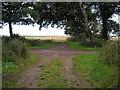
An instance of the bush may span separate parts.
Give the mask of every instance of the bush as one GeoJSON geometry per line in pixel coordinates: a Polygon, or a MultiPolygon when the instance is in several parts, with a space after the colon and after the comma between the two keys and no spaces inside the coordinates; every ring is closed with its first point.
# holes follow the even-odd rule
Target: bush
{"type": "Polygon", "coordinates": [[[37,46],[41,45],[41,41],[40,40],[28,39],[27,38],[26,42],[28,46],[37,46]]]}
{"type": "Polygon", "coordinates": [[[11,40],[12,39],[8,36],[3,36],[2,38],[2,42],[5,43],[9,43],[11,40]]]}
{"type": "Polygon", "coordinates": [[[35,39],[27,39],[26,42],[28,46],[38,46],[51,43],[54,41],[51,40],[45,40],[43,41],[35,39]]]}
{"type": "Polygon", "coordinates": [[[41,43],[48,44],[54,42],[51,40],[45,40],[41,41],[41,43]]]}
{"type": "Polygon", "coordinates": [[[21,36],[18,34],[13,34],[13,39],[19,39],[20,41],[25,42],[27,39],[25,37],[21,36]]]}
{"type": "Polygon", "coordinates": [[[68,41],[73,41],[73,38],[71,37],[69,37],[65,40],[68,41]]]}
{"type": "Polygon", "coordinates": [[[120,53],[120,52],[119,48],[118,50],[120,43],[119,41],[110,41],[106,42],[106,43],[101,50],[100,55],[99,56],[104,60],[111,66],[112,65],[118,66],[118,61],[119,57],[118,59],[118,53],[120,53]]]}
{"type": "MultiPolygon", "coordinates": [[[[20,36],[17,34],[13,34],[13,39],[18,39],[23,42],[26,42],[28,40],[24,37],[20,36]]],[[[13,40],[8,36],[3,36],[2,38],[3,42],[8,43],[13,40]]]]}
{"type": "Polygon", "coordinates": [[[94,39],[90,42],[85,41],[87,40],[80,40],[80,45],[88,47],[102,47],[102,46],[104,42],[103,40],[99,39],[95,38],[97,39],[94,39]]]}
{"type": "Polygon", "coordinates": [[[3,61],[8,62],[15,62],[19,61],[20,58],[26,58],[28,56],[27,47],[24,43],[16,39],[12,39],[14,40],[10,40],[12,41],[8,43],[3,42],[3,54],[2,52],[3,56],[2,60],[3,58],[3,61]]]}
{"type": "Polygon", "coordinates": [[[117,48],[120,48],[120,41],[110,41],[106,42],[106,43],[101,50],[99,56],[101,63],[103,61],[109,65],[110,66],[114,68],[114,72],[115,72],[117,73],[113,73],[114,77],[116,77],[116,78],[110,86],[111,87],[118,87],[119,84],[118,81],[119,83],[118,79],[119,73],[120,73],[118,69],[120,68],[118,68],[119,66],[119,56],[120,50],[117,48]]]}

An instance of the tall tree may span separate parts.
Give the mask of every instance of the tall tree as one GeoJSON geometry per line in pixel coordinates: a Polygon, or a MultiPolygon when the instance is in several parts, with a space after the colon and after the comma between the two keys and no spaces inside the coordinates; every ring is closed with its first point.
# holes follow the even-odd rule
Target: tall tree
{"type": "MultiPolygon", "coordinates": [[[[74,27],[78,27],[74,30],[71,31],[76,32],[81,29],[78,28],[82,27],[80,28],[84,28],[84,30],[86,37],[87,41],[90,41],[91,39],[91,32],[89,28],[89,23],[91,19],[89,18],[89,14],[87,13],[91,13],[90,9],[85,8],[87,7],[86,5],[88,4],[83,3],[81,4],[77,2],[78,3],[70,2],[65,3],[61,2],[63,3],[39,3],[37,4],[35,9],[38,10],[39,14],[40,12],[40,21],[39,19],[38,24],[40,24],[40,28],[45,27],[46,27],[51,24],[53,28],[56,24],[59,27],[63,27],[67,26],[68,22],[75,23],[70,25],[69,23],[69,28],[70,26],[73,30],[74,29],[73,26],[74,24],[74,27]],[[76,24],[77,21],[77,24],[80,24],[78,25],[76,25],[76,24]]],[[[91,7],[90,4],[89,7],[91,7]]],[[[79,33],[78,34],[79,36],[79,33]]]]}
{"type": "Polygon", "coordinates": [[[30,24],[35,23],[35,21],[38,15],[37,12],[32,9],[33,3],[27,2],[28,3],[22,2],[2,2],[2,24],[8,23],[9,25],[9,30],[11,38],[13,38],[12,24],[20,24],[18,25],[23,24],[30,24]]]}
{"type": "Polygon", "coordinates": [[[111,31],[115,33],[118,32],[120,32],[119,24],[116,22],[112,20],[107,20],[107,26],[108,32],[112,32],[111,31]]]}
{"type": "Polygon", "coordinates": [[[102,38],[106,40],[108,39],[108,34],[107,21],[114,13],[118,11],[118,8],[117,7],[119,3],[117,2],[105,2],[107,3],[103,2],[100,2],[99,4],[100,14],[102,21],[102,28],[103,26],[102,33],[102,38]]]}

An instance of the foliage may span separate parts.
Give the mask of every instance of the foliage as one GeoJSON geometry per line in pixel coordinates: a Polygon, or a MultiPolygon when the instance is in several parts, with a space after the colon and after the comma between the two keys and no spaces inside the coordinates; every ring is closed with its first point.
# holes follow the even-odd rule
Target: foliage
{"type": "Polygon", "coordinates": [[[16,39],[13,39],[11,42],[7,43],[3,42],[2,45],[3,43],[3,54],[2,52],[3,57],[3,61],[6,62],[14,62],[19,63],[19,59],[22,58],[26,58],[28,56],[27,47],[25,44],[20,41],[16,39]]]}
{"type": "MultiPolygon", "coordinates": [[[[100,14],[100,18],[101,18],[103,25],[102,23],[102,28],[103,28],[101,32],[102,32],[102,38],[106,40],[108,39],[108,32],[110,29],[109,28],[110,26],[106,24],[111,23],[109,21],[107,22],[108,19],[115,13],[119,12],[119,9],[118,8],[119,2],[106,2],[108,3],[104,2],[99,2],[98,5],[100,14]]],[[[113,22],[111,22],[115,24],[113,25],[117,25],[113,22]]],[[[117,28],[119,28],[118,26],[117,28]]]]}
{"type": "Polygon", "coordinates": [[[43,43],[45,44],[41,43],[43,44],[36,46],[28,46],[31,48],[43,48],[55,46],[53,45],[56,43],[52,42],[47,44],[43,43]]]}
{"type": "MultiPolygon", "coordinates": [[[[17,34],[13,34],[13,39],[16,39],[24,43],[31,48],[41,48],[55,46],[53,45],[58,42],[55,41],[49,40],[45,40],[41,41],[43,40],[33,39],[26,39],[25,37],[21,36],[20,36],[17,34]]],[[[8,43],[12,41],[12,39],[8,36],[3,36],[2,39],[3,43],[8,43]]]]}
{"type": "Polygon", "coordinates": [[[116,22],[111,20],[107,20],[107,28],[109,32],[113,31],[114,32],[118,32],[119,30],[119,24],[116,22]]]}
{"type": "Polygon", "coordinates": [[[97,38],[93,38],[91,42],[87,42],[83,39],[82,39],[78,42],[80,42],[80,45],[87,47],[102,47],[104,43],[104,40],[97,38]]]}
{"type": "MultiPolygon", "coordinates": [[[[66,41],[68,44],[70,48],[78,50],[84,50],[97,51],[101,49],[101,47],[95,47],[85,46],[81,44],[82,42],[83,41],[79,42],[81,41],[77,42],[70,39],[66,41]]],[[[83,42],[88,43],[86,41],[83,42]]]]}
{"type": "Polygon", "coordinates": [[[72,2],[66,2],[68,3],[64,2],[60,3],[55,2],[55,3],[48,2],[46,3],[36,3],[35,11],[36,9],[40,14],[39,13],[40,17],[39,15],[40,18],[37,23],[40,25],[40,30],[43,27],[48,27],[48,25],[52,25],[50,26],[53,27],[58,26],[56,27],[61,28],[65,27],[66,32],[68,35],[68,33],[74,37],[74,36],[79,38],[79,34],[84,31],[87,38],[91,36],[88,34],[91,34],[89,29],[88,24],[89,23],[94,20],[96,19],[93,18],[89,16],[96,16],[92,13],[91,8],[93,4],[91,3],[84,3],[80,4],[79,2],[74,3],[72,2]]]}
{"type": "Polygon", "coordinates": [[[83,78],[88,78],[87,80],[91,82],[91,85],[92,83],[95,87],[100,88],[112,88],[117,87],[118,81],[117,83],[118,78],[116,77],[118,77],[118,73],[115,71],[113,67],[109,67],[109,65],[99,61],[98,55],[94,54],[82,54],[73,59],[75,73],[79,74],[83,76],[83,78]]]}
{"type": "Polygon", "coordinates": [[[2,42],[5,43],[9,43],[11,40],[12,39],[8,36],[2,36],[2,42]]]}
{"type": "Polygon", "coordinates": [[[27,46],[40,46],[41,45],[41,41],[39,40],[32,39],[28,39],[27,41],[26,39],[26,43],[29,45],[27,46]]]}
{"type": "Polygon", "coordinates": [[[24,24],[25,25],[33,24],[37,21],[35,20],[38,19],[38,14],[33,8],[32,10],[33,3],[29,2],[2,2],[2,25],[6,24],[7,22],[9,25],[9,29],[11,38],[13,38],[12,35],[13,35],[12,28],[12,24],[16,24],[20,25],[24,24]]]}
{"type": "Polygon", "coordinates": [[[117,5],[120,3],[116,2],[97,2],[75,2],[77,3],[70,2],[64,3],[66,2],[58,3],[57,2],[51,3],[52,2],[42,3],[38,2],[37,4],[36,2],[34,9],[40,13],[39,16],[40,18],[37,23],[40,25],[40,30],[43,27],[48,27],[48,25],[51,25],[51,27],[55,27],[56,26],[62,28],[64,27],[65,29],[65,33],[68,34],[69,34],[74,37],[75,40],[79,40],[77,39],[80,38],[80,34],[83,33],[84,33],[87,39],[85,40],[91,41],[89,40],[91,37],[92,31],[102,32],[102,37],[103,39],[107,39],[108,30],[112,31],[112,27],[106,23],[110,23],[113,27],[114,25],[115,30],[117,30],[119,28],[117,24],[113,21],[108,20],[114,13],[118,12],[118,10],[117,5]],[[95,30],[98,28],[100,28],[100,24],[102,20],[102,23],[103,29],[95,30]]]}
{"type": "Polygon", "coordinates": [[[119,57],[118,53],[119,55],[120,51],[118,48],[120,48],[119,43],[120,45],[120,41],[107,41],[105,45],[103,47],[100,52],[100,55],[99,56],[103,59],[101,60],[105,60],[110,66],[114,66],[112,65],[117,66],[118,66],[118,61],[119,63],[118,59],[119,61],[118,55],[119,57]]]}
{"type": "MultiPolygon", "coordinates": [[[[17,39],[21,41],[22,42],[26,42],[27,40],[25,37],[21,36],[18,34],[13,34],[13,39],[17,39]]],[[[3,43],[8,43],[13,40],[8,36],[2,36],[2,39],[3,43]]]]}

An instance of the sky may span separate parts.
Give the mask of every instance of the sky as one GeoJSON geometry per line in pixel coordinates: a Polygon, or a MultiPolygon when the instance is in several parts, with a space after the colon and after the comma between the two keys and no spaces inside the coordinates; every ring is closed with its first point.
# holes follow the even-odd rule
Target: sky
{"type": "MultiPolygon", "coordinates": [[[[13,33],[25,36],[65,36],[64,31],[66,30],[57,28],[51,28],[51,26],[50,26],[47,28],[41,28],[43,29],[39,30],[39,25],[35,25],[34,27],[31,25],[13,25],[13,33]]],[[[0,31],[0,35],[9,35],[9,29],[8,25],[6,26],[2,29],[0,31]]]]}
{"type": "MultiPolygon", "coordinates": [[[[39,27],[39,25],[35,25],[34,27],[31,25],[13,25],[13,33],[25,36],[66,36],[64,33],[65,29],[64,31],[64,27],[63,29],[55,28],[51,28],[50,26],[47,28],[42,28],[40,32],[39,27]]],[[[7,24],[3,29],[0,29],[0,35],[9,35],[9,28],[7,24]]],[[[113,15],[111,19],[117,22],[118,22],[118,15],[113,15]]]]}

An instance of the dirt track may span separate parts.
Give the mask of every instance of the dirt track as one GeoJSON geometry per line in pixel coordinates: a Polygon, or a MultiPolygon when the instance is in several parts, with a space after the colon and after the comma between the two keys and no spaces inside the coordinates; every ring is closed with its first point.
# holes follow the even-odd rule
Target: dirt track
{"type": "Polygon", "coordinates": [[[41,74],[41,70],[39,66],[43,65],[47,65],[46,64],[51,62],[54,59],[61,58],[62,64],[63,62],[63,67],[62,67],[64,71],[63,72],[61,75],[70,81],[69,83],[72,84],[76,87],[81,88],[89,88],[93,87],[88,81],[84,79],[80,76],[74,75],[72,71],[73,66],[72,61],[75,56],[75,55],[80,54],[93,53],[97,53],[93,51],[82,51],[74,50],[68,47],[69,46],[65,43],[58,43],[53,47],[38,49],[31,49],[30,52],[31,53],[36,55],[40,57],[40,61],[31,68],[26,71],[23,71],[21,74],[19,79],[17,83],[17,86],[20,87],[24,86],[30,88],[40,88],[37,85],[37,80],[36,78],[41,74]],[[74,85],[74,83],[74,82],[78,82],[78,85],[74,85]]]}

